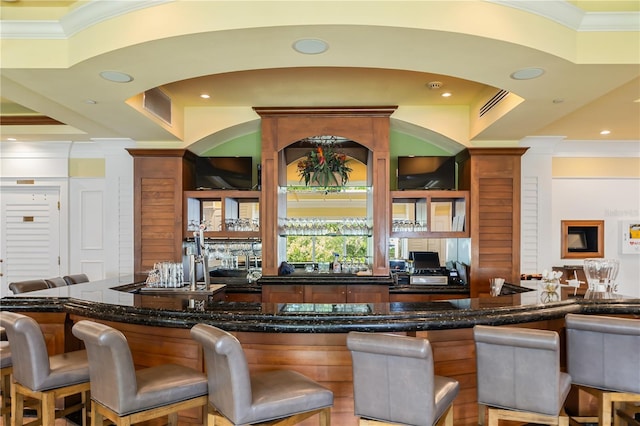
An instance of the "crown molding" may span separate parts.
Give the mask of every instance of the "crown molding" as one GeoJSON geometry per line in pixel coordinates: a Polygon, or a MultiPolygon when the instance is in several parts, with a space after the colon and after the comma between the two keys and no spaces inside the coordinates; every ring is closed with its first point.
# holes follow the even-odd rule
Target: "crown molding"
{"type": "Polygon", "coordinates": [[[531,0],[485,0],[489,2],[513,8],[541,16],[576,31],[583,32],[587,32],[610,31],[614,32],[631,31],[640,31],[640,13],[636,12],[585,12],[572,4],[564,0],[551,0],[547,1],[531,0]]]}
{"type": "MultiPolygon", "coordinates": [[[[177,0],[131,0],[127,1],[93,1],[83,5],[63,16],[60,21],[10,20],[0,20],[0,37],[4,39],[66,39],[81,31],[99,23],[127,13],[176,1],[177,0]]],[[[601,31],[640,31],[640,12],[585,12],[564,0],[551,0],[547,1],[533,0],[485,0],[492,3],[514,8],[546,18],[576,31],[594,32],[601,31]]]]}
{"type": "Polygon", "coordinates": [[[39,21],[33,20],[0,20],[0,37],[4,39],[66,39],[81,31],[99,23],[134,11],[176,1],[177,0],[131,0],[127,1],[93,1],[83,5],[71,11],[58,21],[46,20],[39,21]]]}

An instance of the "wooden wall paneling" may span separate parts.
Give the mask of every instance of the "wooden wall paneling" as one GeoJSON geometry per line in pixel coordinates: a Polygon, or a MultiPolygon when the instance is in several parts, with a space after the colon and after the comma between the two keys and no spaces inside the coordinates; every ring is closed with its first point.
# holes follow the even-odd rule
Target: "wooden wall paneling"
{"type": "Polygon", "coordinates": [[[183,200],[183,190],[193,189],[195,177],[194,162],[195,155],[186,150],[158,150],[128,149],[129,153],[134,157],[134,273],[145,273],[152,268],[154,263],[162,261],[182,261],[183,219],[187,217],[183,200]]]}
{"type": "Polygon", "coordinates": [[[459,187],[470,191],[469,221],[472,250],[470,270],[470,294],[472,298],[489,294],[489,279],[495,277],[505,278],[508,282],[519,285],[520,275],[520,240],[521,156],[526,152],[526,148],[470,148],[458,155],[459,169],[459,187]]]}

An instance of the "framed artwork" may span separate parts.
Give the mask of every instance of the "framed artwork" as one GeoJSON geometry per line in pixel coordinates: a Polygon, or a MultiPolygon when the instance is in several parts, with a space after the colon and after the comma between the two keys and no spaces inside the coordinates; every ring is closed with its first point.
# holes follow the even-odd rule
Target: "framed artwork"
{"type": "Polygon", "coordinates": [[[621,221],[621,239],[622,243],[621,252],[625,254],[640,254],[640,218],[635,220],[629,220],[621,221]]]}

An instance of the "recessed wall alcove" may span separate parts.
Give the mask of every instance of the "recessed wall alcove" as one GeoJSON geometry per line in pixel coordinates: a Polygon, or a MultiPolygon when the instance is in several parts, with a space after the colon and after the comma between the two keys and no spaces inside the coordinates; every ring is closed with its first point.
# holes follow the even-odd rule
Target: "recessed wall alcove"
{"type": "Polygon", "coordinates": [[[388,276],[388,245],[390,216],[389,173],[390,164],[389,141],[390,115],[396,110],[394,106],[382,107],[325,107],[317,108],[295,107],[253,108],[261,116],[262,148],[262,195],[261,199],[262,259],[262,271],[264,276],[276,276],[284,255],[278,234],[278,220],[280,212],[284,211],[283,199],[279,194],[278,188],[282,182],[286,182],[286,162],[284,152],[285,148],[304,138],[321,135],[338,135],[352,140],[365,147],[370,151],[368,167],[372,192],[371,200],[374,213],[372,217],[373,234],[372,271],[375,276],[388,276]]]}

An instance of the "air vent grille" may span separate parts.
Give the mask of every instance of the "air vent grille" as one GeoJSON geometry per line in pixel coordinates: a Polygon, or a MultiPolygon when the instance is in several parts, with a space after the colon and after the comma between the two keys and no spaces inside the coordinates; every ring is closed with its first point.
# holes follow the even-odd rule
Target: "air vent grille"
{"type": "Polygon", "coordinates": [[[479,109],[479,117],[482,117],[492,109],[502,100],[510,93],[508,91],[501,89],[479,109]]]}
{"type": "Polygon", "coordinates": [[[144,92],[143,103],[143,108],[167,123],[170,124],[172,119],[171,112],[171,106],[172,108],[171,99],[163,91],[158,88],[154,88],[144,92]]]}

